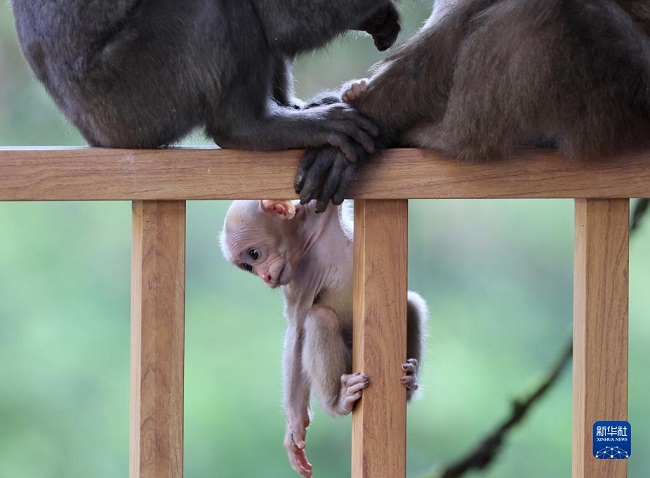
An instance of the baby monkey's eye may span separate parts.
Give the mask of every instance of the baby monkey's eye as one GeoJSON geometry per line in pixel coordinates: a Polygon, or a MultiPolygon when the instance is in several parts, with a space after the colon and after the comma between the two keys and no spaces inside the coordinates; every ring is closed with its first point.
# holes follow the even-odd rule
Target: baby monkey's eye
{"type": "Polygon", "coordinates": [[[243,263],[239,266],[244,270],[250,272],[254,271],[253,270],[253,267],[249,264],[245,263],[243,263]]]}
{"type": "Polygon", "coordinates": [[[249,257],[254,260],[258,260],[259,258],[259,254],[258,250],[253,248],[254,249],[250,249],[248,252],[249,257]]]}

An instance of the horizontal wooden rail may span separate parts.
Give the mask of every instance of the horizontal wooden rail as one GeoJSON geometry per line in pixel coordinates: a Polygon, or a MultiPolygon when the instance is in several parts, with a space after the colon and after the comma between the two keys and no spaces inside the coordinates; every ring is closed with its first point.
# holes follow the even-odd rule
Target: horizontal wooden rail
{"type": "MultiPolygon", "coordinates": [[[[294,172],[302,151],[262,152],[210,149],[125,150],[82,148],[0,148],[0,201],[59,200],[181,200],[198,199],[289,198],[296,197],[292,187],[294,172]]],[[[521,150],[508,159],[487,164],[469,164],[451,160],[431,152],[413,149],[393,149],[374,159],[375,164],[362,172],[350,192],[350,197],[362,199],[473,198],[613,198],[650,197],[650,150],[629,154],[604,162],[574,163],[550,151],[534,149],[521,150]]]]}

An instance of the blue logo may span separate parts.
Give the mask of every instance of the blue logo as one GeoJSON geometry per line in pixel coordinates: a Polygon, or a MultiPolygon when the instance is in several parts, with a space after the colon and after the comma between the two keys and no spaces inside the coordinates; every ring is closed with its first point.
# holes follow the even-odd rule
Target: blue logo
{"type": "Polygon", "coordinates": [[[626,421],[598,421],[593,426],[593,454],[598,459],[628,459],[631,454],[631,425],[626,421]]]}

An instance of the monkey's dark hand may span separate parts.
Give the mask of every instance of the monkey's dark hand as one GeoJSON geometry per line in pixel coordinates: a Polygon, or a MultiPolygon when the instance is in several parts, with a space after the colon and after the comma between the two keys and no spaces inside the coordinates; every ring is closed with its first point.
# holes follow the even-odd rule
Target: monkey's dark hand
{"type": "Polygon", "coordinates": [[[357,29],[369,33],[373,38],[376,48],[380,51],[384,51],[393,45],[397,38],[401,29],[400,22],[400,14],[391,0],[385,7],[380,9],[373,15],[364,21],[357,29]]]}
{"type": "Polygon", "coordinates": [[[316,127],[315,136],[307,136],[304,145],[322,146],[330,145],[340,149],[349,162],[354,163],[367,153],[374,153],[376,140],[380,133],[379,129],[373,121],[369,119],[358,110],[344,103],[315,107],[306,111],[312,121],[312,126],[316,127]]]}
{"type": "Polygon", "coordinates": [[[333,147],[311,148],[307,149],[300,162],[295,176],[294,185],[295,191],[300,194],[301,203],[305,204],[313,199],[317,199],[316,212],[324,212],[330,201],[335,205],[341,204],[349,186],[361,166],[367,162],[368,154],[361,148],[357,146],[356,151],[358,158],[356,162],[349,162],[344,154],[337,148],[333,147]]]}

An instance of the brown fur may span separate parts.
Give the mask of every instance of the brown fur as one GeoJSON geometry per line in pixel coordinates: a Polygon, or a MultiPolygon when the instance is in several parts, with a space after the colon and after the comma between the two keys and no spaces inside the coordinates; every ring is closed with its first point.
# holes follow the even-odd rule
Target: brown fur
{"type": "MultiPolygon", "coordinates": [[[[375,68],[365,90],[349,101],[381,127],[383,147],[406,146],[432,149],[455,158],[474,161],[497,159],[510,153],[516,146],[533,144],[557,147],[567,157],[577,160],[604,157],[623,150],[648,144],[650,132],[650,0],[438,0],[431,16],[419,32],[375,68]]],[[[340,201],[359,164],[350,165],[334,150],[326,148],[306,155],[296,176],[296,188],[304,202],[318,196],[322,209],[329,199],[340,201]]]]}
{"type": "Polygon", "coordinates": [[[648,1],[573,0],[459,0],[435,10],[428,24],[413,38],[378,67],[366,90],[353,104],[377,122],[400,145],[434,149],[458,158],[472,160],[495,159],[507,154],[516,146],[542,139],[552,142],[571,159],[587,159],[610,154],[646,141],[650,133],[650,42],[643,29],[648,29],[648,1]]]}

